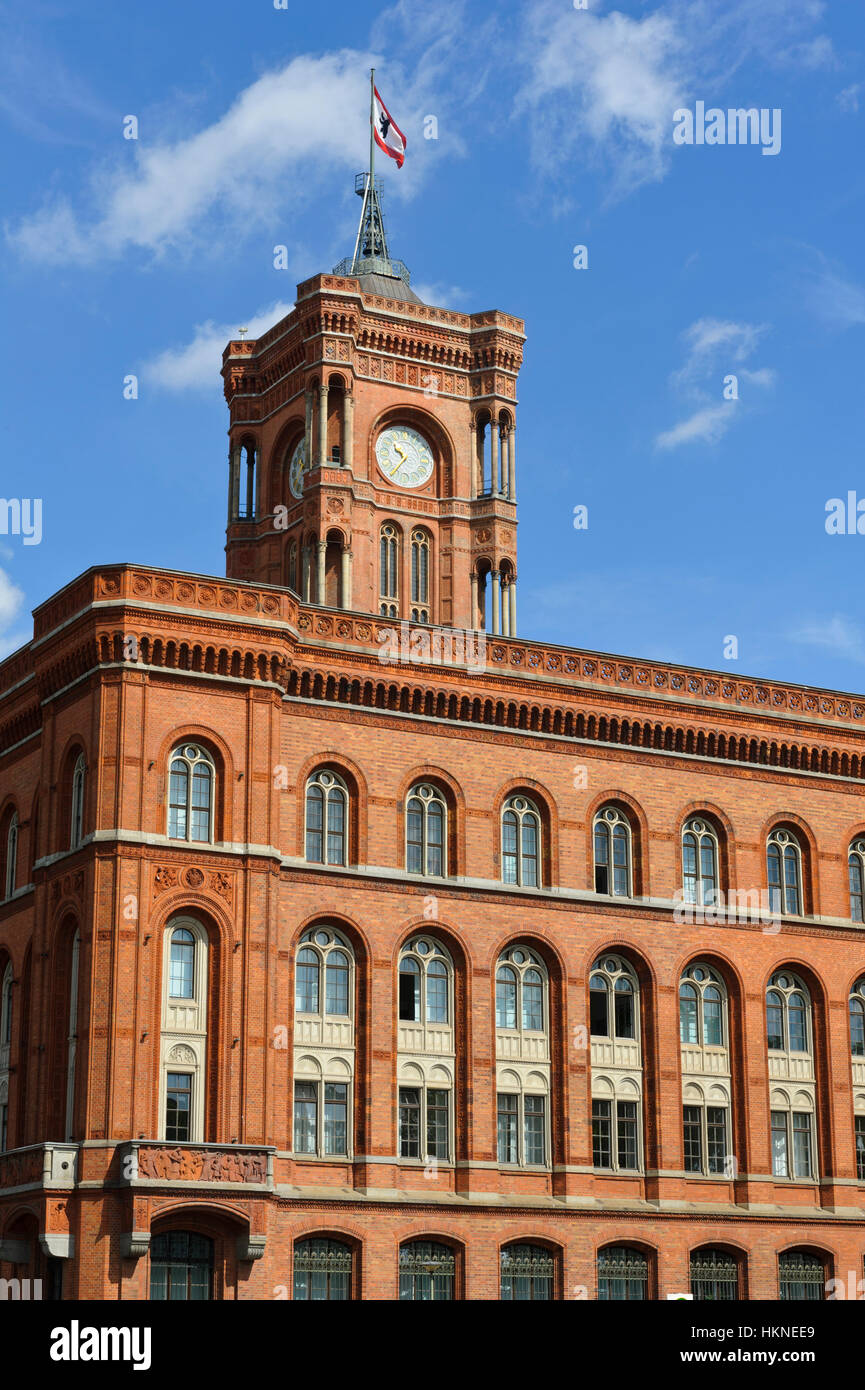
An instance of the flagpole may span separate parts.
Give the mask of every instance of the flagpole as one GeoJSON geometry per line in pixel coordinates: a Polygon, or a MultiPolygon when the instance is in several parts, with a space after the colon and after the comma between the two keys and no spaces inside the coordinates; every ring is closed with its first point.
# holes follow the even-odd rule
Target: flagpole
{"type": "Polygon", "coordinates": [[[375,68],[370,70],[371,87],[370,92],[370,170],[362,204],[362,208],[352,263],[352,274],[355,270],[367,206],[372,193],[374,174],[375,152],[374,125],[375,114],[374,105],[374,80],[375,68]]]}

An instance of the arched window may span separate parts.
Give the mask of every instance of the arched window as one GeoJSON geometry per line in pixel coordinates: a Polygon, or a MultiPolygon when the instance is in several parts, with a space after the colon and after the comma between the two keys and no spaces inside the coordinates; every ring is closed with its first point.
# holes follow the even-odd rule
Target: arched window
{"type": "Polygon", "coordinates": [[[855,985],[849,999],[849,1009],[851,1053],[854,1058],[865,1058],[865,975],[855,985]]]}
{"type": "Polygon", "coordinates": [[[623,812],[613,805],[601,807],[594,819],[594,843],[595,891],[602,894],[629,897],[632,893],[632,876],[631,827],[623,812]]]}
{"type": "Polygon", "coordinates": [[[205,1095],[205,1063],[207,1047],[208,937],[202,925],[195,919],[186,916],[172,919],[165,928],[160,1058],[159,1134],[167,1143],[201,1143],[204,1139],[205,1095]]]}
{"type": "Polygon", "coordinates": [[[449,960],[438,943],[429,938],[416,938],[403,946],[399,966],[399,1017],[401,1021],[434,1024],[447,1024],[450,1020],[451,972],[449,960]]]}
{"type": "Polygon", "coordinates": [[[779,1296],[780,1301],[821,1301],[825,1298],[826,1284],[826,1272],[823,1260],[817,1256],[803,1251],[794,1250],[781,1253],[778,1258],[779,1296]]]}
{"type": "Polygon", "coordinates": [[[519,794],[508,798],[503,809],[502,822],[502,879],[504,883],[527,887],[538,887],[540,883],[540,866],[541,830],[540,817],[536,807],[531,801],[519,794]]]}
{"type": "Polygon", "coordinates": [[[776,828],[769,837],[767,848],[767,864],[770,910],[774,913],[788,915],[799,915],[802,911],[802,863],[801,848],[797,839],[792,832],[784,828],[776,828]]]}
{"type": "Polygon", "coordinates": [[[711,1248],[705,1248],[690,1253],[690,1291],[695,1301],[739,1301],[739,1269],[737,1259],[727,1251],[711,1248]]]}
{"type": "Polygon", "coordinates": [[[502,1248],[500,1255],[500,1296],[501,1300],[526,1301],[551,1301],[554,1297],[555,1258],[546,1248],[530,1244],[513,1244],[502,1248]]]}
{"type": "Polygon", "coordinates": [[[0,985],[0,1052],[11,1045],[12,1031],[12,1002],[13,972],[11,963],[7,963],[0,985]]]}
{"type": "Polygon", "coordinates": [[[428,623],[430,619],[429,599],[430,587],[430,537],[428,532],[420,528],[412,531],[411,542],[411,601],[412,607],[411,618],[413,622],[428,623]]]}
{"type": "Polygon", "coordinates": [[[0,981],[0,1153],[5,1152],[8,1145],[8,1128],[10,1059],[12,1032],[12,1002],[13,974],[11,961],[6,966],[0,981]]]}
{"type": "Polygon", "coordinates": [[[386,523],[380,530],[380,616],[399,617],[399,539],[396,527],[391,523],[386,523]]]}
{"type": "Polygon", "coordinates": [[[598,1300],[623,1301],[646,1300],[648,1296],[648,1259],[638,1250],[622,1246],[606,1247],[598,1253],[598,1300]]]}
{"type": "Polygon", "coordinates": [[[182,745],[173,751],[170,762],[170,787],[168,821],[168,838],[208,844],[212,840],[214,771],[213,761],[208,753],[199,746],[191,743],[182,745]]]}
{"type": "Polygon", "coordinates": [[[683,834],[683,898],[686,903],[712,905],[717,902],[718,882],[718,844],[716,835],[710,823],[701,817],[693,817],[685,823],[683,834]]]}
{"type": "Polygon", "coordinates": [[[550,1152],[550,1118],[548,1104],[550,1089],[549,993],[547,972],[540,958],[525,946],[509,947],[500,957],[496,970],[497,1156],[500,1165],[547,1166],[550,1152]]]}
{"type": "Polygon", "coordinates": [[[688,967],[682,977],[679,994],[680,1002],[680,1041],[684,1044],[702,1047],[726,1047],[726,1024],[725,1013],[726,993],[720,977],[712,968],[701,963],[688,967]]]}
{"type": "Polygon", "coordinates": [[[859,838],[850,847],[848,859],[850,904],[851,920],[858,922],[865,922],[865,839],[859,838]]]}
{"type": "Polygon", "coordinates": [[[19,833],[17,812],[13,812],[9,821],[6,839],[5,856],[5,890],[4,895],[6,899],[11,898],[16,888],[18,841],[19,833]]]}
{"type": "Polygon", "coordinates": [[[70,848],[75,849],[79,847],[83,838],[85,797],[86,764],[83,752],[78,755],[74,766],[71,787],[70,826],[70,848]]]}
{"type": "Polygon", "coordinates": [[[767,1044],[770,1052],[811,1054],[810,1001],[807,990],[793,974],[781,971],[772,977],[766,998],[767,1022],[767,1044]]]}
{"type": "Polygon", "coordinates": [[[349,1156],[351,1149],[355,1044],[354,1029],[354,953],[347,939],[334,928],[322,923],[305,931],[298,948],[295,986],[294,1153],[312,1156],[349,1156]]]}
{"type": "Polygon", "coordinates": [[[637,1040],[637,980],[630,966],[619,958],[605,955],[595,962],[590,980],[590,1019],[592,1036],[629,1040],[637,1040]]]}
{"type": "Polygon", "coordinates": [[[320,769],[308,779],[306,791],[306,858],[309,862],[343,866],[347,863],[348,791],[345,783],[337,774],[327,769],[320,769]]]}
{"type": "Polygon", "coordinates": [[[212,1299],[213,1261],[213,1243],[208,1237],[189,1232],[174,1231],[153,1237],[150,1250],[150,1299],[154,1301],[206,1301],[212,1299]]]}
{"type": "Polygon", "coordinates": [[[351,1297],[352,1257],[351,1247],[343,1243],[329,1238],[315,1237],[294,1243],[294,1299],[314,1301],[348,1301],[351,1297]]]}
{"type": "Polygon", "coordinates": [[[418,784],[410,790],[406,808],[406,866],[408,872],[426,876],[444,876],[447,872],[447,806],[443,795],[439,789],[431,784],[418,784]]]}
{"type": "Polygon", "coordinates": [[[500,958],[496,978],[496,1028],[501,1029],[513,1029],[526,1032],[543,1033],[547,1028],[546,985],[546,972],[540,960],[534,953],[522,946],[508,949],[500,958]]]}
{"type": "Polygon", "coordinates": [[[453,1250],[438,1242],[414,1241],[401,1245],[399,1255],[399,1297],[401,1301],[447,1301],[454,1299],[455,1269],[456,1262],[453,1250]]]}

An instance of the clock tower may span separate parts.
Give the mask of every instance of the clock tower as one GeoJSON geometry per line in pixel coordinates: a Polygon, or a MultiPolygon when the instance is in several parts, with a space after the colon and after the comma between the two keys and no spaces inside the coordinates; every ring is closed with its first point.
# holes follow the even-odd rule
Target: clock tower
{"type": "Polygon", "coordinates": [[[230,415],[227,575],[236,579],[289,587],[308,603],[430,624],[516,635],[516,386],[524,340],[524,321],[494,310],[468,315],[425,304],[411,288],[407,266],[389,256],[379,183],[362,173],[355,182],[364,205],[353,257],[299,285],[294,309],[260,338],[230,341],[223,355],[223,374],[230,415]]]}

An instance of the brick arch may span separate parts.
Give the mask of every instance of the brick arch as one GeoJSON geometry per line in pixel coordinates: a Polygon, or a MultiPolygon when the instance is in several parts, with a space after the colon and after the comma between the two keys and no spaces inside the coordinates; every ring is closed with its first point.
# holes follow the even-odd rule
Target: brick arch
{"type": "Polygon", "coordinates": [[[364,864],[367,858],[368,812],[368,790],[366,778],[359,765],[344,753],[334,750],[323,750],[306,759],[298,771],[296,783],[296,843],[300,857],[305,859],[306,849],[305,840],[306,788],[309,777],[317,770],[327,768],[334,770],[345,780],[349,793],[347,865],[364,864]]]}
{"type": "Polygon", "coordinates": [[[155,758],[153,770],[145,766],[143,776],[155,773],[163,796],[151,799],[152,810],[149,818],[151,832],[167,836],[168,820],[167,815],[169,788],[169,760],[174,748],[185,742],[202,744],[213,757],[216,773],[214,790],[213,843],[231,842],[233,838],[233,806],[236,775],[234,758],[229,745],[217,730],[205,724],[188,724],[179,726],[163,737],[155,758]]]}
{"type": "Polygon", "coordinates": [[[297,499],[285,497],[285,490],[288,485],[286,467],[290,449],[292,452],[305,431],[305,412],[286,419],[279,430],[263,461],[262,476],[262,498],[269,498],[269,511],[279,504],[294,505],[297,499]]]}
{"type": "Polygon", "coordinates": [[[650,896],[650,870],[648,850],[649,829],[647,816],[641,804],[631,794],[619,789],[611,788],[597,794],[586,809],[587,853],[587,881],[594,890],[594,820],[599,810],[606,805],[616,805],[626,812],[631,827],[633,880],[634,897],[650,896]]]}
{"type": "Polygon", "coordinates": [[[364,1257],[368,1233],[346,1225],[334,1225],[332,1218],[334,1213],[322,1213],[326,1218],[325,1223],[311,1224],[308,1230],[304,1224],[290,1235],[290,1266],[289,1277],[291,1281],[293,1295],[294,1265],[294,1254],[297,1244],[313,1239],[332,1240],[348,1246],[352,1254],[352,1266],[350,1284],[350,1298],[358,1302],[362,1297],[364,1270],[364,1257]]]}
{"type": "Polygon", "coordinates": [[[768,892],[768,874],[766,849],[769,836],[774,829],[788,827],[798,832],[802,861],[802,899],[803,915],[820,915],[820,903],[817,840],[808,823],[799,816],[789,812],[779,811],[771,814],[764,822],[760,832],[761,860],[761,887],[768,892]]]}
{"type": "Polygon", "coordinates": [[[95,801],[95,776],[86,740],[78,733],[69,737],[64,745],[56,764],[57,791],[53,799],[55,807],[55,821],[50,843],[55,851],[63,853],[70,850],[72,799],[72,785],[75,765],[79,756],[83,753],[85,762],[83,832],[85,836],[92,830],[95,819],[92,812],[95,801]]]}
{"type": "Polygon", "coordinates": [[[512,778],[500,786],[493,800],[492,848],[493,852],[493,862],[500,878],[501,872],[501,827],[504,804],[510,796],[523,795],[536,805],[541,819],[541,838],[540,887],[545,889],[559,886],[559,839],[558,812],[555,798],[545,785],[531,778],[512,778]]]}
{"type": "Polygon", "coordinates": [[[396,816],[396,854],[394,862],[405,866],[405,806],[410,788],[421,782],[428,782],[438,787],[444,793],[448,808],[447,860],[448,878],[465,876],[466,871],[465,796],[460,784],[453,775],[443,768],[434,764],[416,765],[408,774],[404,774],[398,786],[396,816]]]}

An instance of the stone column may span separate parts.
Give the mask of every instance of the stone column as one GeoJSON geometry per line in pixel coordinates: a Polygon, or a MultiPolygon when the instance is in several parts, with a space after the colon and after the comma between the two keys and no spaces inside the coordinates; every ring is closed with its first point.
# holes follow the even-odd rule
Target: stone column
{"type": "Polygon", "coordinates": [[[491,490],[494,495],[499,494],[501,485],[501,466],[500,445],[499,424],[495,421],[491,421],[490,429],[491,439],[490,447],[491,455],[491,490]]]}
{"type": "Polygon", "coordinates": [[[341,608],[350,610],[351,604],[351,571],[350,567],[351,553],[348,547],[344,546],[341,553],[341,608]]]}
{"type": "Polygon", "coordinates": [[[354,398],[353,394],[345,390],[343,404],[343,443],[342,460],[345,467],[353,468],[353,430],[354,398]]]}
{"type": "Polygon", "coordinates": [[[321,605],[325,604],[326,555],[327,544],[326,540],[319,540],[317,548],[317,603],[321,605]]]}
{"type": "Polygon", "coordinates": [[[492,574],[492,629],[494,635],[500,635],[501,631],[501,578],[499,570],[495,570],[492,574]]]}
{"type": "Polygon", "coordinates": [[[510,614],[509,599],[510,581],[509,576],[503,578],[502,587],[502,635],[506,637],[510,636],[510,614]]]}
{"type": "Polygon", "coordinates": [[[324,466],[327,461],[327,420],[329,387],[323,382],[320,388],[319,399],[319,448],[318,457],[320,466],[324,466]]]}
{"type": "Polygon", "coordinates": [[[305,395],[305,440],[306,468],[313,468],[312,445],[312,435],[314,404],[314,395],[312,387],[307,387],[305,395]]]}
{"type": "Polygon", "coordinates": [[[473,567],[470,578],[471,593],[470,604],[470,624],[472,629],[477,629],[479,625],[478,606],[478,577],[477,572],[473,567]]]}
{"type": "Polygon", "coordinates": [[[229,452],[228,522],[230,523],[236,519],[238,495],[237,480],[239,475],[240,459],[240,450],[233,446],[229,452]]]}
{"type": "Polygon", "coordinates": [[[509,432],[509,443],[508,458],[509,468],[508,491],[509,500],[516,503],[516,454],[515,431],[515,423],[511,425],[509,432]]]}
{"type": "Polygon", "coordinates": [[[309,603],[311,600],[311,578],[312,556],[311,548],[308,544],[304,544],[302,550],[302,562],[301,595],[304,602],[309,603]]]}
{"type": "Polygon", "coordinates": [[[246,486],[246,520],[252,520],[255,514],[255,491],[256,469],[256,450],[247,446],[247,473],[245,482],[246,486]]]}
{"type": "Polygon", "coordinates": [[[516,596],[516,576],[512,575],[510,580],[509,589],[509,611],[510,615],[509,624],[509,635],[513,638],[517,638],[517,619],[516,596]]]}

